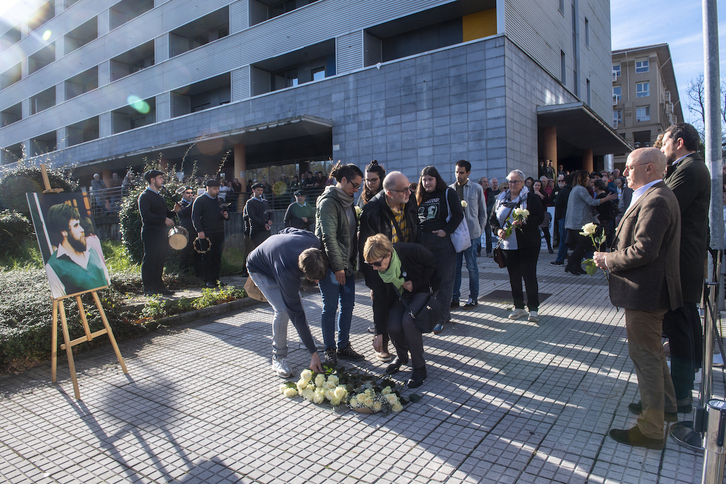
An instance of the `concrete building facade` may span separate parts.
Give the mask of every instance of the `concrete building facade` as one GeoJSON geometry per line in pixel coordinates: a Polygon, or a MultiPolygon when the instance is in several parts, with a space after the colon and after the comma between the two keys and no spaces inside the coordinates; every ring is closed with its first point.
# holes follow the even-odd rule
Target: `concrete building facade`
{"type": "MultiPolygon", "coordinates": [[[[612,52],[613,127],[623,139],[636,148],[652,146],[659,134],[673,124],[684,121],[683,113],[668,43],[618,50],[612,52]]],[[[614,164],[622,170],[627,159],[627,153],[615,153],[614,164]]]]}
{"type": "Polygon", "coordinates": [[[0,26],[0,141],[2,165],[12,164],[22,156],[43,158],[57,165],[73,163],[81,178],[142,165],[144,160],[161,158],[188,172],[193,158],[209,173],[225,160],[222,170],[229,177],[256,177],[261,173],[297,172],[312,165],[326,167],[335,159],[365,166],[372,158],[415,179],[424,166],[434,164],[451,182],[454,161],[464,158],[473,162],[473,176],[503,176],[513,168],[535,176],[539,158],[555,159],[569,168],[601,166],[604,154],[626,152],[630,147],[610,128],[610,35],[609,2],[597,0],[551,0],[535,3],[523,0],[209,0],[38,0],[5,15],[0,26]]]}

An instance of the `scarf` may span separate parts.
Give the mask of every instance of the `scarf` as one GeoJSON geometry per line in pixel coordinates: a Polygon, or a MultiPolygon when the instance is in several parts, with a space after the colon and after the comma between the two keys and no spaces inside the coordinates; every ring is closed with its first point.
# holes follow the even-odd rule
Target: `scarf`
{"type": "Polygon", "coordinates": [[[495,209],[496,215],[499,221],[501,227],[504,227],[505,222],[513,208],[520,207],[526,210],[527,206],[527,197],[529,190],[527,186],[524,186],[521,191],[518,197],[512,200],[511,197],[511,193],[509,189],[499,195],[497,199],[498,204],[495,209]]]}
{"type": "Polygon", "coordinates": [[[405,281],[402,276],[401,271],[401,262],[395,250],[394,250],[391,255],[390,265],[386,271],[379,271],[378,274],[385,283],[392,283],[400,293],[402,285],[405,281]]]}

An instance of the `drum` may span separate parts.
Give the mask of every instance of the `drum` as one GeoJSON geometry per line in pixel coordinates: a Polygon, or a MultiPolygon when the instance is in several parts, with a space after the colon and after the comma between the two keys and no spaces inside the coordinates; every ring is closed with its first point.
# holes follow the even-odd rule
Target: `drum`
{"type": "Polygon", "coordinates": [[[181,226],[175,226],[169,229],[168,236],[168,240],[170,247],[176,250],[181,250],[185,248],[188,243],[188,239],[189,235],[187,229],[181,226]]]}

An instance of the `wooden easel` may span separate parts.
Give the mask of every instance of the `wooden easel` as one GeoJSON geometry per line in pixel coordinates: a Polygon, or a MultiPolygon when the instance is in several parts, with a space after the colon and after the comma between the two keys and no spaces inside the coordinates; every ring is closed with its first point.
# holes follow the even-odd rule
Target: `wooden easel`
{"type": "MultiPolygon", "coordinates": [[[[79,387],[73,357],[72,347],[84,342],[93,340],[95,337],[107,334],[124,374],[128,374],[128,372],[99,298],[96,289],[69,295],[52,300],[52,353],[51,357],[52,371],[52,382],[56,384],[58,342],[57,338],[58,316],[60,314],[61,326],[65,343],[59,347],[66,352],[76,400],[81,400],[79,387]],[[71,297],[75,297],[78,307],[85,335],[74,340],[70,340],[63,300],[71,297]],[[101,330],[91,333],[80,295],[91,292],[105,328],[101,330]]],[[[61,193],[62,189],[51,189],[45,165],[41,163],[40,167],[45,189],[42,193],[61,193]]]]}

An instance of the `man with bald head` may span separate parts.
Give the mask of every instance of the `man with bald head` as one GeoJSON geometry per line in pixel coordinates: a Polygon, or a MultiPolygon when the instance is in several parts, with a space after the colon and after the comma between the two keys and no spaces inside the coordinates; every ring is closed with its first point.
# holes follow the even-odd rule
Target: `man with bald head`
{"type": "Polygon", "coordinates": [[[629,186],[634,190],[631,203],[618,226],[611,252],[596,252],[593,257],[598,267],[610,271],[609,288],[611,302],[617,307],[624,308],[629,353],[636,371],[642,404],[636,427],[627,430],[611,429],[610,436],[615,440],[629,445],[657,449],[664,448],[664,420],[677,421],[677,405],[674,387],[669,372],[661,342],[664,314],[682,306],[680,271],[678,261],[681,236],[681,214],[677,198],[662,180],[666,165],[666,156],[654,147],[634,150],[629,156],[625,168],[629,186]]]}
{"type": "MultiPolygon", "coordinates": [[[[367,239],[372,236],[381,233],[394,243],[401,242],[413,243],[419,241],[420,235],[418,229],[418,208],[409,186],[409,180],[404,174],[398,171],[392,171],[386,175],[383,181],[383,189],[364,206],[360,219],[360,228],[358,245],[361,260],[365,260],[362,253],[367,239]]],[[[373,299],[373,311],[375,331],[374,347],[378,358],[384,361],[389,361],[391,357],[387,349],[388,340],[386,332],[389,309],[385,301],[373,299]]],[[[377,271],[367,264],[361,264],[361,270],[364,274],[366,285],[372,290],[371,294],[385,292],[385,288],[379,291],[373,290],[376,286],[385,286],[377,271]]]]}

